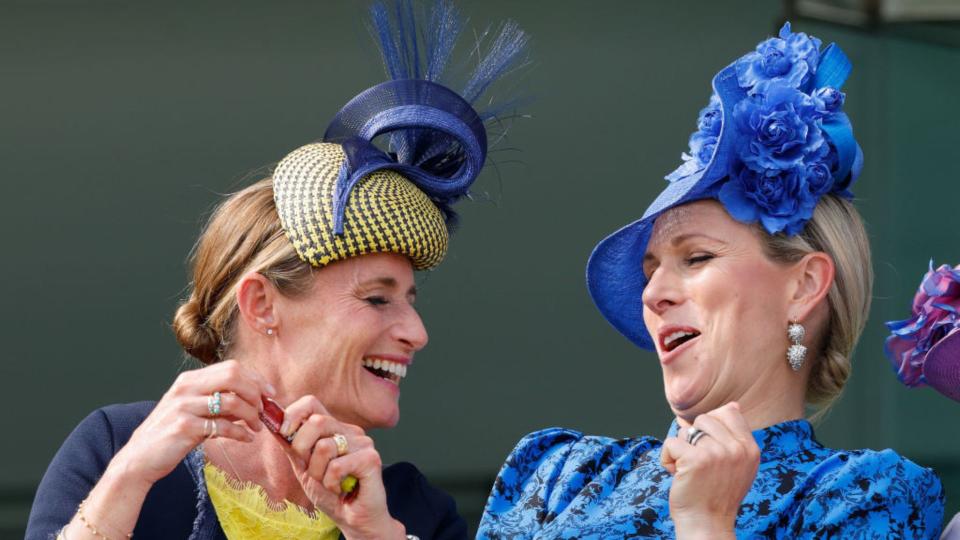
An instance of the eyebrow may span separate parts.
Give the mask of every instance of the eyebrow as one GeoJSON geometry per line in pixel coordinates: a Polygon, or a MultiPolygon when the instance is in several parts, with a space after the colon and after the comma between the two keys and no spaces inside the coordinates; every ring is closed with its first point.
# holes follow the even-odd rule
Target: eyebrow
{"type": "MultiPolygon", "coordinates": [[[[700,237],[718,243],[726,244],[727,242],[704,233],[696,232],[691,232],[678,235],[671,238],[670,245],[675,247],[692,238],[700,237]]],[[[648,251],[648,252],[644,254],[643,261],[644,264],[650,261],[656,260],[656,257],[648,251]]]]}
{"type": "MultiPolygon", "coordinates": [[[[369,279],[360,283],[360,286],[365,288],[377,286],[381,286],[389,288],[397,288],[398,284],[397,280],[391,277],[384,276],[369,279]]],[[[413,284],[407,292],[407,295],[416,296],[417,294],[417,286],[413,284]]]]}
{"type": "Polygon", "coordinates": [[[687,240],[691,238],[698,237],[704,238],[718,243],[727,243],[720,239],[714,237],[707,234],[697,232],[693,232],[675,236],[671,240],[671,245],[676,246],[687,240]]]}

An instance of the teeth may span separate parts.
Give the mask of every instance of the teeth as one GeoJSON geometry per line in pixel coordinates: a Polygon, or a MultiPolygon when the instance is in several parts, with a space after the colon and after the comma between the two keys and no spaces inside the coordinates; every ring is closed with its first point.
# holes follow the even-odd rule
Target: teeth
{"type": "Polygon", "coordinates": [[[407,366],[404,364],[383,359],[375,358],[363,358],[362,365],[366,367],[387,372],[397,376],[390,378],[397,379],[405,378],[407,371],[407,366]]]}
{"type": "Polygon", "coordinates": [[[677,331],[667,336],[664,340],[664,346],[668,346],[675,341],[679,339],[687,336],[691,336],[696,335],[692,332],[682,331],[677,331]]]}

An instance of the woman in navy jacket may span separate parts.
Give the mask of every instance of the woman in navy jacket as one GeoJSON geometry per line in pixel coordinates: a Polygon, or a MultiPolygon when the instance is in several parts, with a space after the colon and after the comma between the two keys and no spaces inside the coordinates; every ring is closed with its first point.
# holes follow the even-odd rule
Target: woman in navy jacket
{"type": "Polygon", "coordinates": [[[281,160],[272,175],[228,197],[212,216],[194,251],[192,292],[177,310],[173,326],[181,347],[207,367],[182,373],[159,401],[111,406],[95,411],[73,431],[51,464],[37,492],[28,527],[27,538],[122,538],[135,532],[138,538],[352,538],[464,538],[467,529],[449,496],[430,486],[414,466],[402,463],[383,469],[368,429],[393,427],[399,421],[399,388],[416,352],[427,344],[427,333],[413,305],[416,297],[414,271],[436,267],[446,253],[451,204],[464,195],[486,161],[486,120],[496,121],[492,112],[472,108],[494,78],[521,62],[526,36],[514,25],[507,23],[461,93],[442,85],[444,66],[461,24],[450,2],[437,2],[429,35],[413,27],[412,6],[402,0],[392,9],[376,4],[370,13],[391,80],[365,90],[342,108],[328,127],[323,141],[298,148],[281,160]],[[286,409],[282,423],[268,413],[272,402],[286,409]],[[371,143],[380,134],[388,134],[387,153],[371,143]]]}

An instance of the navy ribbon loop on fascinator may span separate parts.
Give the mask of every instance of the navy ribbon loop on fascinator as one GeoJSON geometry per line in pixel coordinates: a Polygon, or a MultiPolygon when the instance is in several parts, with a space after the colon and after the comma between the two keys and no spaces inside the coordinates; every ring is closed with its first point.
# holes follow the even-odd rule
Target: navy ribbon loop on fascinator
{"type": "Polygon", "coordinates": [[[487,149],[486,131],[482,119],[467,101],[451,90],[439,84],[424,80],[406,79],[386,82],[373,87],[356,96],[339,111],[327,129],[323,140],[342,144],[347,158],[338,178],[333,204],[334,232],[342,235],[345,208],[351,190],[365,176],[379,170],[394,170],[418,186],[450,216],[447,204],[466,194],[485,162],[487,149]],[[389,154],[375,146],[372,141],[380,135],[389,135],[389,154]]]}

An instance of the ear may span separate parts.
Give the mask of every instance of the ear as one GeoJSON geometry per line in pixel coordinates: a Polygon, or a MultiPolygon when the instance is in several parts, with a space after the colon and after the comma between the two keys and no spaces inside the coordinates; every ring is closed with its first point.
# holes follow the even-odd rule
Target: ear
{"type": "Polygon", "coordinates": [[[832,258],[824,252],[813,252],[804,256],[795,266],[795,286],[788,310],[789,316],[794,320],[800,321],[806,319],[816,307],[823,303],[834,281],[835,267],[832,258]]]}
{"type": "Polygon", "coordinates": [[[256,272],[251,272],[242,277],[237,287],[236,298],[242,322],[259,334],[266,334],[269,328],[272,332],[276,325],[276,311],[275,300],[278,293],[275,287],[266,277],[256,272]]]}

